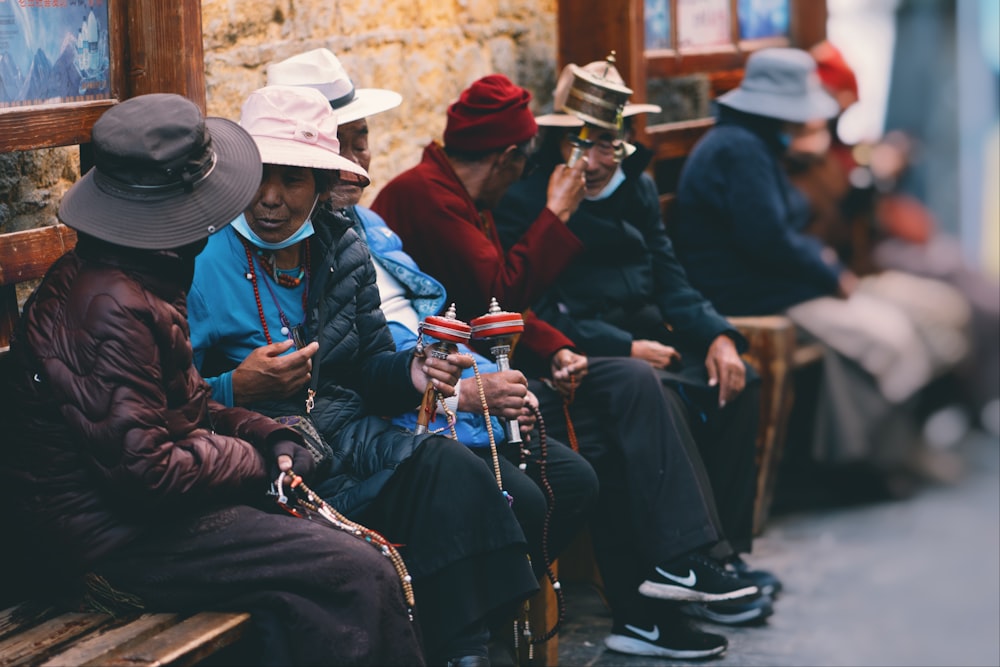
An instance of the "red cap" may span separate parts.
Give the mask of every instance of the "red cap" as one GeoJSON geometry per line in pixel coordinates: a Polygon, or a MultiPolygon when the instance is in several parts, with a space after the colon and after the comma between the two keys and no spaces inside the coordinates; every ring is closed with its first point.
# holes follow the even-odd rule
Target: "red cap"
{"type": "Polygon", "coordinates": [[[834,45],[827,41],[823,41],[813,47],[810,51],[817,63],[817,72],[824,85],[837,100],[842,111],[859,99],[859,90],[855,73],[847,63],[842,54],[834,45]]]}
{"type": "Polygon", "coordinates": [[[532,96],[528,91],[514,84],[503,74],[491,74],[472,83],[448,109],[446,126],[443,139],[446,147],[464,151],[488,151],[526,142],[533,138],[537,132],[537,124],[528,106],[532,96]]]}

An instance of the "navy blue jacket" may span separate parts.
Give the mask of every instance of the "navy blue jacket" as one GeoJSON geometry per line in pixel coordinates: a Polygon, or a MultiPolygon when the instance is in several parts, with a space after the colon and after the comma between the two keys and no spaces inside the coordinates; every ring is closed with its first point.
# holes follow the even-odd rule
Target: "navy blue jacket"
{"type": "Polygon", "coordinates": [[[788,180],[780,161],[782,147],[778,137],[778,122],[723,109],[718,123],[693,149],[681,173],[671,231],[676,250],[692,284],[725,315],[761,315],[778,313],[795,304],[821,296],[833,295],[837,290],[840,265],[827,263],[821,256],[822,242],[803,232],[809,220],[808,201],[788,180]]]}

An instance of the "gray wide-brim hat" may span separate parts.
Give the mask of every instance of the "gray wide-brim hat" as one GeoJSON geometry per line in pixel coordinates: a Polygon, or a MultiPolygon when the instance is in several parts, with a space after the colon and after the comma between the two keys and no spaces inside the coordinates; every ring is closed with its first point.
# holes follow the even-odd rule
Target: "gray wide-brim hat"
{"type": "Polygon", "coordinates": [[[769,48],[754,52],[748,59],[741,85],[716,99],[719,104],[743,112],[786,121],[799,123],[835,117],[839,112],[839,106],[835,99],[824,89],[817,73],[815,60],[807,52],[792,48],[769,48]]]}
{"type": "Polygon", "coordinates": [[[108,109],[93,126],[92,138],[95,166],[69,189],[61,201],[58,216],[69,227],[114,244],[139,249],[157,250],[177,248],[199,241],[222,229],[247,208],[260,186],[262,171],[260,154],[252,137],[236,123],[222,118],[204,118],[198,106],[180,95],[156,93],[130,98],[108,109]]]}

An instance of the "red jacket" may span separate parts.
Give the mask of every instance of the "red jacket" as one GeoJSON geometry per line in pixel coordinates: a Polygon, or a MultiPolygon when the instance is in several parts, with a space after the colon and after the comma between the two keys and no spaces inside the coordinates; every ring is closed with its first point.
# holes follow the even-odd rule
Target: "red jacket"
{"type": "Polygon", "coordinates": [[[301,441],[294,432],[259,414],[210,402],[210,390],[193,365],[186,318],[186,283],[169,258],[140,252],[130,259],[115,253],[78,247],[56,262],[24,309],[0,382],[8,392],[10,413],[5,417],[0,448],[0,490],[7,535],[31,536],[18,545],[35,563],[80,570],[146,532],[163,529],[172,519],[198,509],[261,498],[267,487],[265,460],[258,450],[278,439],[301,441]]]}
{"type": "MultiPolygon", "coordinates": [[[[490,211],[479,211],[451,166],[441,146],[433,143],[426,146],[421,163],[397,176],[381,190],[372,207],[402,239],[405,250],[416,260],[422,270],[441,281],[447,290],[449,302],[455,302],[459,319],[467,321],[486,313],[491,299],[496,298],[503,309],[509,311],[526,311],[582,249],[582,243],[549,209],[544,209],[517,243],[504,253],[490,211]]],[[[518,343],[546,362],[560,348],[573,346],[572,341],[552,326],[529,313],[525,314],[525,329],[518,343]]]]}

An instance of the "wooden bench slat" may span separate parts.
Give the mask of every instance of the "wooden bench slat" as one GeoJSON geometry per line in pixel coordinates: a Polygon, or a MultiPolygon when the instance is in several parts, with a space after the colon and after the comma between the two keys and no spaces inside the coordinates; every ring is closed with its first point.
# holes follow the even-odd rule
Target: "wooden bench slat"
{"type": "Polygon", "coordinates": [[[37,604],[22,603],[0,610],[0,640],[5,639],[8,635],[12,635],[38,622],[42,619],[53,615],[54,611],[51,607],[37,604]]]}
{"type": "Polygon", "coordinates": [[[113,617],[105,614],[93,613],[65,613],[23,630],[0,643],[0,667],[15,667],[21,665],[34,664],[54,649],[87,634],[95,629],[112,621],[113,617]]]}
{"type": "Polygon", "coordinates": [[[0,286],[10,285],[40,278],[44,275],[52,263],[76,244],[76,232],[62,223],[52,226],[0,235],[0,286]]]}
{"type": "Polygon", "coordinates": [[[250,614],[245,613],[204,612],[195,615],[178,624],[166,629],[144,641],[121,647],[100,657],[90,664],[105,667],[158,667],[164,665],[191,665],[224,647],[231,645],[243,636],[249,627],[250,614]]]}
{"type": "Polygon", "coordinates": [[[175,614],[143,614],[134,620],[110,629],[102,628],[87,637],[76,642],[67,649],[58,653],[41,663],[42,667],[67,667],[87,664],[98,660],[119,648],[132,645],[176,623],[180,615],[175,614]]]}

